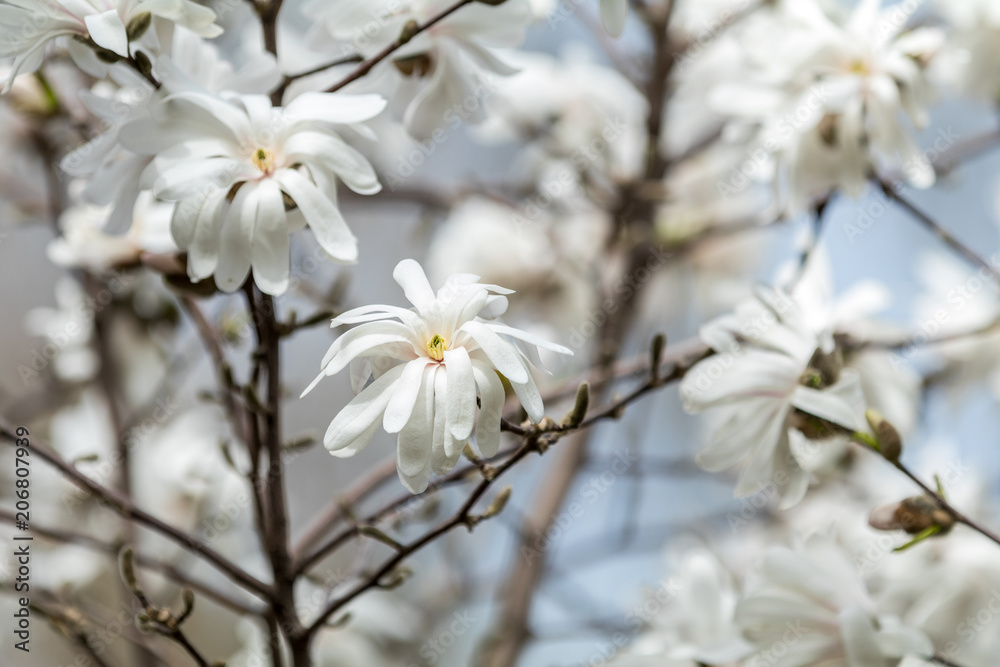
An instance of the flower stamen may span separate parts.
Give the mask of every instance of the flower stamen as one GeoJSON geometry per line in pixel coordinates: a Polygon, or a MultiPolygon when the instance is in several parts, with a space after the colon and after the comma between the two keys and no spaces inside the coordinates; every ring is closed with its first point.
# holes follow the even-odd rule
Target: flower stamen
{"type": "Polygon", "coordinates": [[[444,357],[444,353],[448,348],[448,341],[438,334],[435,334],[427,341],[426,348],[430,357],[437,361],[442,361],[444,357]]]}
{"type": "Polygon", "coordinates": [[[258,169],[266,174],[270,174],[274,168],[274,157],[271,152],[263,148],[257,148],[252,158],[252,162],[258,169]]]}

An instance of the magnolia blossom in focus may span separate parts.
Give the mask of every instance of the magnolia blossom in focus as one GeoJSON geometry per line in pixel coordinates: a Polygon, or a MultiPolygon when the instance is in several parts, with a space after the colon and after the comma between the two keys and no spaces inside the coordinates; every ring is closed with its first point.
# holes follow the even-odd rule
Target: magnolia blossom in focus
{"type": "Polygon", "coordinates": [[[98,47],[122,58],[130,57],[129,44],[149,27],[154,16],[186,27],[205,37],[215,37],[223,31],[215,22],[216,15],[212,10],[190,0],[7,0],[0,8],[0,57],[14,57],[14,65],[4,92],[17,74],[35,71],[43,61],[46,46],[54,39],[65,36],[73,37],[67,43],[68,51],[80,68],[96,76],[103,75],[102,61],[86,43],[77,38],[88,38],[98,47]]]}
{"type": "Polygon", "coordinates": [[[797,550],[779,546],[769,548],[762,558],[754,577],[750,578],[746,594],[736,610],[736,617],[746,636],[757,647],[758,653],[749,660],[749,665],[772,664],[777,656],[782,667],[894,667],[905,655],[928,657],[935,652],[929,639],[920,631],[905,625],[896,618],[878,615],[865,587],[849,558],[836,544],[821,536],[812,536],[797,550]]]}
{"type": "Polygon", "coordinates": [[[543,402],[531,374],[530,365],[539,366],[538,347],[572,356],[571,350],[492,320],[506,310],[508,289],[479,283],[478,275],[460,274],[452,276],[435,295],[421,267],[414,260],[402,260],[392,275],[414,307],[407,309],[393,306],[373,305],[353,309],[332,320],[332,325],[360,324],[336,340],[322,361],[323,372],[302,394],[308,393],[323,377],[336,374],[350,364],[352,385],[358,395],[332,421],[324,439],[325,447],[336,456],[352,456],[368,445],[381,420],[387,433],[398,434],[397,469],[402,483],[415,494],[426,489],[432,470],[437,475],[453,469],[474,429],[476,442],[483,457],[491,457],[499,450],[501,417],[506,394],[500,376],[509,382],[531,420],[538,422],[543,418],[543,402]],[[370,376],[375,381],[364,386],[370,376]]]}
{"type": "Polygon", "coordinates": [[[364,122],[381,112],[386,102],[377,95],[303,94],[285,107],[273,107],[264,95],[233,95],[226,98],[197,92],[182,92],[169,97],[154,112],[153,118],[134,120],[121,129],[121,144],[137,154],[156,155],[139,185],[151,187],[156,198],[177,203],[170,227],[178,247],[188,250],[188,274],[196,282],[214,274],[218,288],[232,293],[243,284],[252,267],[255,281],[264,293],[279,294],[286,290],[289,277],[289,234],[307,223],[325,252],[338,261],[357,261],[357,243],[336,204],[336,184],[338,180],[360,194],[374,194],[382,188],[369,161],[332,131],[335,125],[349,125],[364,122]],[[286,211],[286,195],[296,208],[286,211]]]}
{"type": "Polygon", "coordinates": [[[748,496],[771,484],[778,489],[784,509],[799,502],[807,490],[809,478],[806,470],[810,453],[792,449],[789,430],[795,426],[817,441],[837,437],[835,426],[854,431],[864,427],[864,401],[856,372],[840,367],[831,337],[806,328],[794,303],[781,292],[760,290],[755,300],[742,304],[737,310],[702,327],[700,337],[716,354],[694,366],[680,386],[685,408],[691,412],[714,411],[720,424],[706,448],[696,457],[699,464],[710,471],[720,471],[744,462],[736,489],[736,496],[748,496]]]}

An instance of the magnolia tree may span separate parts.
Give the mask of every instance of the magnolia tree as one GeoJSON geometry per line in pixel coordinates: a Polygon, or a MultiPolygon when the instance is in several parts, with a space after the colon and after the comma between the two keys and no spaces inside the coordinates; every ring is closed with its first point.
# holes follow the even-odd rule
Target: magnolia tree
{"type": "Polygon", "coordinates": [[[1000,401],[996,235],[960,187],[985,184],[1000,89],[1000,1],[617,0],[0,0],[0,57],[4,58],[2,190],[11,316],[22,294],[54,304],[25,313],[31,348],[10,350],[4,378],[0,514],[7,528],[0,566],[3,664],[96,666],[651,665],[677,667],[998,665],[1000,656],[1000,540],[981,437],[1000,401]],[[37,229],[49,235],[44,272],[27,239],[37,229]],[[35,293],[54,283],[54,300],[35,293]]]}

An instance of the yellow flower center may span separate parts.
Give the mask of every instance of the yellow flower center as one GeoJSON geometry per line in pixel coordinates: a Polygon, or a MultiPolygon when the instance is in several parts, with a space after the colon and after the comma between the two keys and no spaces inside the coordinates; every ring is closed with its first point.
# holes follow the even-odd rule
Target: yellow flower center
{"type": "Polygon", "coordinates": [[[271,152],[263,148],[257,148],[252,158],[253,164],[260,170],[265,173],[270,173],[274,168],[274,157],[271,152]]]}
{"type": "Polygon", "coordinates": [[[444,359],[444,353],[448,348],[448,343],[442,336],[435,334],[427,341],[426,348],[430,357],[435,360],[440,361],[444,359]]]}
{"type": "Polygon", "coordinates": [[[865,76],[871,75],[871,70],[867,62],[861,59],[857,59],[852,62],[848,68],[850,73],[865,76]]]}

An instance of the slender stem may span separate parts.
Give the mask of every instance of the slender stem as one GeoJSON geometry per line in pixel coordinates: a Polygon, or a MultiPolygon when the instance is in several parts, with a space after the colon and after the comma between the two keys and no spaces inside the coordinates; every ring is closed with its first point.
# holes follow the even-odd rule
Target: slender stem
{"type": "Polygon", "coordinates": [[[79,623],[67,618],[62,614],[36,603],[31,603],[31,609],[46,619],[58,631],[67,635],[74,644],[80,648],[97,667],[110,667],[107,662],[103,660],[91,642],[90,637],[86,631],[79,627],[79,623]]]}
{"type": "Polygon", "coordinates": [[[189,607],[181,617],[176,616],[168,609],[161,609],[152,605],[135,578],[135,574],[132,570],[132,557],[130,551],[128,570],[126,574],[126,582],[132,594],[143,607],[146,621],[153,630],[175,642],[183,648],[199,667],[210,667],[210,663],[193,645],[187,637],[181,627],[191,609],[189,607]]]}
{"type": "Polygon", "coordinates": [[[887,181],[878,179],[877,183],[887,197],[893,200],[909,213],[915,220],[919,222],[951,248],[971,263],[978,266],[987,271],[996,279],[1000,279],[1000,271],[992,264],[959,240],[938,223],[929,215],[901,195],[897,186],[887,181]]]}
{"type": "Polygon", "coordinates": [[[288,85],[296,80],[317,74],[327,70],[341,65],[353,63],[360,63],[364,62],[364,57],[359,54],[352,54],[314,67],[307,70],[292,74],[286,75],[282,84],[282,88],[286,89],[288,85]]]}
{"type": "Polygon", "coordinates": [[[268,468],[261,480],[266,500],[264,507],[268,534],[265,542],[275,582],[272,608],[278,624],[288,637],[295,667],[306,667],[309,663],[309,636],[303,629],[295,609],[294,592],[296,573],[290,553],[289,538],[289,524],[286,495],[284,463],[281,439],[280,327],[276,317],[274,301],[270,295],[264,294],[249,280],[244,289],[257,335],[259,350],[258,360],[263,363],[266,379],[266,408],[263,417],[254,415],[254,422],[263,421],[263,428],[258,435],[260,442],[256,449],[262,448],[267,451],[268,468]]]}
{"type": "Polygon", "coordinates": [[[396,462],[394,456],[382,462],[367,475],[344,493],[336,498],[305,530],[295,544],[292,550],[293,558],[296,562],[305,561],[306,551],[314,547],[330,528],[337,524],[344,516],[345,510],[366,497],[396,475],[396,462]]]}

